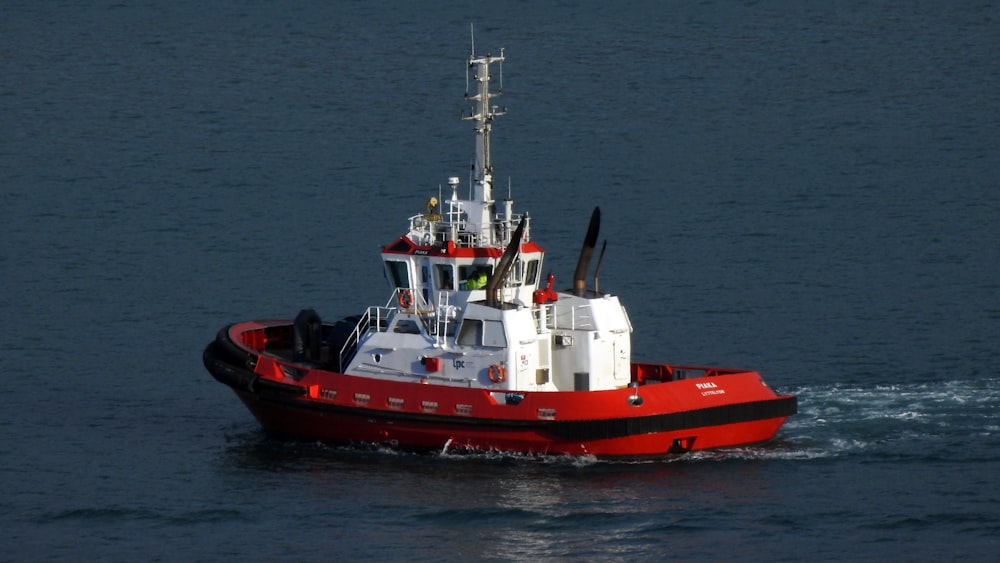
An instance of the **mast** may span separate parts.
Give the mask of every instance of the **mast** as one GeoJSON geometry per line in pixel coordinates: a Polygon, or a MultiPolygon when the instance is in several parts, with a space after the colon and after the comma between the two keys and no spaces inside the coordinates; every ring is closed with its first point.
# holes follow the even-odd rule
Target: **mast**
{"type": "Polygon", "coordinates": [[[493,181],[493,171],[490,154],[490,135],[493,118],[506,114],[506,108],[500,109],[490,101],[502,93],[502,70],[500,71],[501,83],[501,91],[490,92],[490,65],[494,63],[502,63],[504,57],[502,48],[499,56],[488,55],[476,57],[474,50],[469,60],[469,70],[474,69],[473,79],[476,83],[476,93],[470,95],[467,91],[464,99],[475,102],[475,106],[468,115],[463,115],[462,120],[473,120],[476,134],[476,157],[472,171],[473,193],[471,202],[477,210],[469,209],[469,219],[479,233],[495,243],[501,242],[493,240],[491,224],[491,209],[494,202],[492,193],[493,181]]]}

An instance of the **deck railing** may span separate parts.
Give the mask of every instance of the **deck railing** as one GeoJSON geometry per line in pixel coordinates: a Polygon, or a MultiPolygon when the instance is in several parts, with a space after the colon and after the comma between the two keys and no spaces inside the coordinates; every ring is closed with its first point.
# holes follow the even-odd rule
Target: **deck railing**
{"type": "Polygon", "coordinates": [[[557,303],[540,304],[534,312],[536,328],[540,333],[559,329],[570,330],[591,330],[595,328],[593,310],[590,305],[561,305],[557,303]]]}
{"type": "Polygon", "coordinates": [[[427,334],[433,335],[437,334],[436,317],[434,311],[423,298],[422,292],[406,288],[395,288],[385,306],[371,306],[365,311],[339,351],[339,358],[341,369],[346,369],[346,365],[355,354],[362,336],[372,331],[383,332],[388,330],[397,314],[404,313],[415,314],[422,323],[427,334]]]}
{"type": "MultiPolygon", "coordinates": [[[[502,233],[500,245],[507,244],[514,228],[525,215],[513,213],[509,225],[503,217],[498,216],[478,232],[468,230],[469,226],[469,221],[453,213],[447,213],[443,216],[423,214],[413,216],[409,218],[409,230],[411,238],[415,243],[425,246],[444,244],[451,240],[458,248],[485,247],[492,245],[493,233],[502,233]]],[[[526,217],[527,221],[521,242],[530,242],[530,217],[526,217]]]]}

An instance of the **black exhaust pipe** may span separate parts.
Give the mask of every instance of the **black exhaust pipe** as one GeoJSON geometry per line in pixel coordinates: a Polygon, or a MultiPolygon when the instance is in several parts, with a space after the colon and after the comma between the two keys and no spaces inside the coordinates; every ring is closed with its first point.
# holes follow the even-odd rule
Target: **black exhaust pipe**
{"type": "Polygon", "coordinates": [[[591,217],[574,275],[574,293],[579,296],[583,295],[586,289],[586,277],[592,255],[598,238],[600,223],[600,207],[595,207],[591,217]]]}
{"type": "Polygon", "coordinates": [[[510,241],[495,270],[488,280],[486,286],[487,306],[498,307],[501,301],[499,295],[499,287],[512,266],[514,257],[520,251],[520,243],[527,219],[526,214],[521,220],[512,236],[510,241]]]}

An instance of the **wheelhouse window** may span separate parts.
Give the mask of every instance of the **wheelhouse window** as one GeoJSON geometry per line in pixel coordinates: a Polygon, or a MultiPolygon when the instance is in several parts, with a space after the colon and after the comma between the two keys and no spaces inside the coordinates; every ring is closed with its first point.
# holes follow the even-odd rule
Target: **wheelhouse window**
{"type": "Polygon", "coordinates": [[[442,290],[451,290],[455,289],[454,278],[454,270],[452,266],[439,264],[435,266],[435,274],[437,287],[442,290]]]}
{"type": "Polygon", "coordinates": [[[423,299],[425,303],[429,301],[429,289],[428,291],[430,277],[429,272],[429,268],[425,265],[421,267],[421,292],[423,299]]]}
{"type": "Polygon", "coordinates": [[[471,265],[463,265],[459,266],[459,272],[460,288],[465,290],[484,289],[487,281],[492,272],[492,267],[484,264],[473,264],[471,265]]]}
{"type": "Polygon", "coordinates": [[[386,261],[386,269],[391,283],[397,288],[410,288],[410,282],[407,263],[402,261],[386,261]]]}
{"type": "Polygon", "coordinates": [[[539,260],[531,260],[524,262],[518,259],[516,266],[517,266],[515,271],[518,273],[520,285],[536,285],[539,265],[539,260]]]}

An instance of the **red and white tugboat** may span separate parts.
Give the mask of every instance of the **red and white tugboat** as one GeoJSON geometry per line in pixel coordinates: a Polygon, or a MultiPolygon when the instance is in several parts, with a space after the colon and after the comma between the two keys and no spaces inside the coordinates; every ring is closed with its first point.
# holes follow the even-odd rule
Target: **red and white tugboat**
{"type": "Polygon", "coordinates": [[[472,56],[468,62],[478,91],[465,97],[476,104],[470,115],[476,134],[476,158],[468,187],[461,187],[459,178],[449,178],[450,198],[430,198],[426,211],[410,217],[407,233],[385,246],[381,254],[391,291],[385,306],[370,306],[358,315],[327,324],[313,310],[302,310],[294,320],[240,322],[223,328],[204,352],[204,363],[215,378],[233,389],[266,430],[289,436],[417,450],[462,450],[597,456],[609,458],[652,458],[705,449],[760,443],[771,439],[797,407],[796,397],[776,394],[754,370],[631,362],[630,319],[616,296],[599,292],[585,283],[598,232],[599,210],[593,211],[571,290],[555,291],[552,274],[542,278],[544,251],[532,239],[529,215],[514,213],[511,199],[495,205],[489,137],[493,120],[502,113],[492,103],[490,68],[504,60],[504,56],[472,56]]]}

